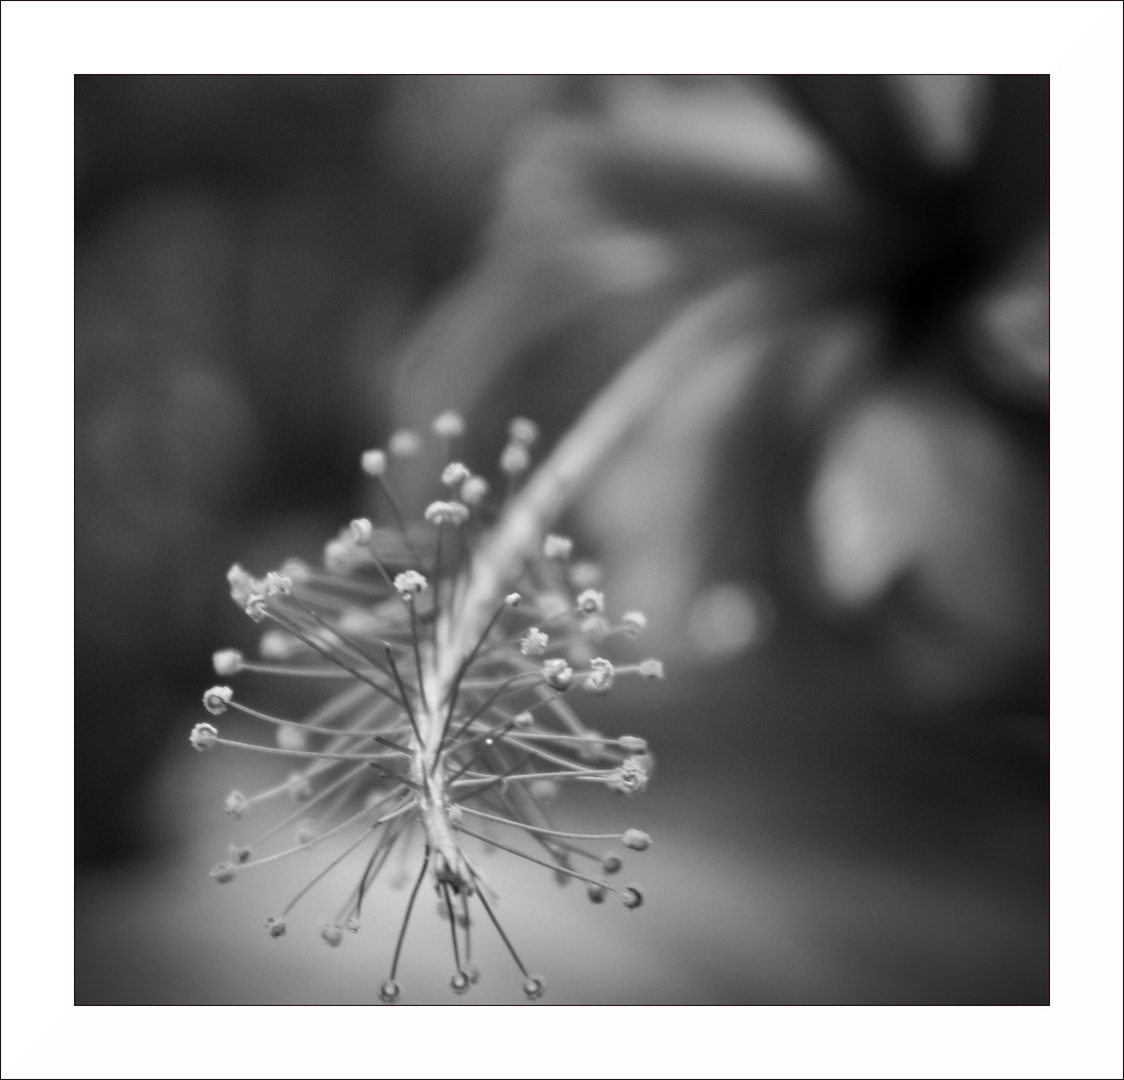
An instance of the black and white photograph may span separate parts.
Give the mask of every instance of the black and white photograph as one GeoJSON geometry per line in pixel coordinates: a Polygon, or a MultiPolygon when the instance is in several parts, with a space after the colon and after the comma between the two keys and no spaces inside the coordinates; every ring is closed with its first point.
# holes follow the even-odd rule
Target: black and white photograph
{"type": "MultiPolygon", "coordinates": [[[[51,639],[24,626],[26,577],[41,608],[46,566],[6,527],[4,637],[24,636],[37,667],[5,663],[5,717],[35,741],[6,747],[5,798],[5,944],[39,933],[26,891],[31,851],[59,862],[60,997],[76,1023],[174,1024],[218,1041],[211,1073],[183,1072],[170,1049],[119,1071],[102,1050],[69,1073],[23,1049],[6,1076],[375,1075],[334,1038],[314,1073],[274,1045],[258,1065],[220,1061],[225,1039],[358,1023],[365,1044],[405,1028],[422,1057],[388,1076],[460,1073],[484,1007],[511,1008],[513,1073],[475,1061],[482,1075],[574,1076],[609,1038],[613,1074],[643,1076],[1111,1076],[1119,1041],[1120,745],[1120,209],[1103,210],[1106,272],[1088,293],[1104,353],[1061,345],[1073,264],[1056,166],[1069,83],[1023,58],[922,66],[887,47],[877,70],[836,73],[809,63],[754,75],[668,52],[543,62],[513,50],[510,71],[418,69],[326,70],[290,51],[235,66],[222,62],[95,59],[62,75],[57,181],[73,187],[60,230],[62,354],[49,361],[58,398],[56,480],[21,431],[13,349],[5,338],[5,519],[15,521],[15,469],[33,492],[66,479],[57,509],[67,653],[44,665],[51,639]],[[944,1023],[1045,1025],[1063,1003],[1060,920],[1092,936],[1085,1064],[1070,1071],[1004,1071],[1001,1039],[960,1073],[848,1039],[840,1061],[757,1060],[747,1048],[776,1022],[816,1044],[818,1024],[913,1025],[936,1041],[944,1023]],[[1069,742],[1077,733],[1105,779],[1087,783],[1109,813],[1074,831],[1069,742]],[[1108,542],[1103,566],[1051,532],[1082,491],[1108,542]],[[1097,913],[1059,907],[1062,871],[1103,846],[1097,913]],[[1059,698],[1060,633],[1096,668],[1096,710],[1059,698]],[[1093,622],[1060,623],[1058,562],[1091,574],[1093,622]],[[579,1058],[513,1049],[579,1019],[604,1029],[579,1058]],[[54,790],[67,800],[56,827],[17,857],[11,844],[54,790]],[[1116,421],[1058,428],[1069,386],[1116,421]],[[689,1048],[694,1023],[719,1025],[723,1050],[689,1048]],[[678,1050],[628,1065],[631,1042],[678,1050]],[[1064,470],[1053,455],[1061,442],[1086,446],[1064,470]],[[58,778],[42,743],[66,744],[58,778]]],[[[318,22],[366,35],[379,9],[403,9],[423,36],[428,17],[487,9],[489,27],[572,8],[571,22],[612,10],[617,30],[694,5],[343,4],[318,22]]],[[[1024,5],[703,4],[716,35],[752,34],[754,9],[779,9],[792,30],[827,7],[906,18],[921,36],[928,19],[1024,5]]],[[[1067,49],[1107,50],[1120,5],[1076,3],[1067,49]]],[[[198,4],[198,19],[254,21],[316,14],[317,5],[198,4]]],[[[1119,97],[1093,102],[1116,173],[1095,190],[1119,192],[1119,97]]],[[[17,21],[68,5],[5,4],[6,66],[17,21]]],[[[5,244],[5,323],[24,294],[5,244]]],[[[5,128],[15,142],[14,76],[5,75],[5,128]]],[[[42,500],[25,518],[50,533],[54,511],[42,500]]],[[[18,173],[5,135],[5,185],[18,173]]]]}

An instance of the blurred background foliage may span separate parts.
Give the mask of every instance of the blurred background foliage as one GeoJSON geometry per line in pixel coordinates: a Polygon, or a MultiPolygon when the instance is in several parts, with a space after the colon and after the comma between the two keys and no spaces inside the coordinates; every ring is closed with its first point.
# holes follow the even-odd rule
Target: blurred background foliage
{"type": "MultiPolygon", "coordinates": [[[[647,923],[598,922],[597,908],[561,915],[565,934],[620,953],[613,977],[562,971],[568,1000],[1045,1002],[1048,994],[1047,697],[1048,622],[1048,81],[1045,77],[87,76],[76,78],[76,729],[79,1001],[369,1000],[378,978],[322,950],[296,965],[229,925],[205,871],[225,846],[218,780],[194,758],[185,738],[216,647],[251,647],[251,630],[228,599],[222,575],[234,560],[260,572],[294,554],[313,559],[340,524],[366,509],[358,453],[452,405],[469,417],[469,463],[494,461],[511,415],[535,417],[549,445],[633,353],[696,314],[681,349],[687,379],[635,432],[574,506],[564,526],[603,561],[611,599],[647,610],[670,676],[657,693],[622,694],[593,712],[600,726],[650,737],[660,772],[632,815],[666,843],[643,858],[656,899],[647,923]],[[708,323],[697,306],[733,284],[754,300],[708,323]]],[[[582,902],[568,893],[549,903],[551,916],[582,902]]]]}

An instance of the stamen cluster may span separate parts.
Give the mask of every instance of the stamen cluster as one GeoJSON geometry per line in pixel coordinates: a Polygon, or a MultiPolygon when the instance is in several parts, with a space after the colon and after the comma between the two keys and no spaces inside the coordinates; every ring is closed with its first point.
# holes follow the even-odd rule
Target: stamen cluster
{"type": "MultiPolygon", "coordinates": [[[[318,681],[336,688],[307,716],[274,716],[249,706],[225,684],[209,689],[202,702],[213,718],[233,709],[274,728],[275,745],[234,742],[210,722],[195,725],[190,742],[200,752],[222,745],[290,758],[296,769],[282,782],[258,794],[229,793],[224,809],[240,821],[262,804],[293,797],[300,805],[248,844],[238,844],[210,873],[220,883],[334,837],[346,845],[281,911],[265,920],[270,936],[281,938],[295,904],[354,853],[365,862],[339,905],[322,924],[321,936],[332,947],[360,926],[365,900],[393,850],[407,849],[412,834],[421,833],[420,863],[402,916],[388,977],[378,992],[386,1004],[399,1000],[398,966],[411,913],[427,877],[450,924],[454,993],[465,993],[480,977],[473,965],[471,930],[481,910],[499,934],[523,977],[523,992],[532,1001],[544,994],[544,981],[529,972],[495,916],[495,891],[477,866],[480,850],[493,847],[585,884],[594,903],[615,892],[629,909],[641,906],[642,890],[606,880],[622,868],[620,855],[588,850],[591,841],[616,841],[633,851],[646,850],[651,838],[640,830],[584,835],[557,829],[541,793],[559,783],[600,784],[629,796],[644,790],[648,777],[647,743],[635,736],[608,737],[586,728],[568,701],[568,694],[606,694],[623,675],[663,676],[657,660],[621,666],[600,655],[613,638],[638,634],[645,622],[637,611],[611,621],[592,563],[571,564],[572,542],[553,534],[503,582],[508,591],[480,603],[477,542],[499,507],[489,504],[488,485],[453,454],[464,422],[450,411],[433,424],[449,458],[421,521],[406,521],[390,485],[395,472],[422,447],[415,432],[398,432],[383,450],[366,451],[360,464],[378,487],[393,524],[382,528],[358,518],[326,546],[323,570],[294,561],[258,580],[237,565],[228,574],[233,599],[256,622],[267,624],[258,662],[228,648],[215,654],[215,671],[224,678],[246,673],[318,681]],[[271,852],[268,844],[290,829],[296,844],[271,852]]],[[[513,422],[500,466],[508,475],[508,503],[517,498],[511,481],[526,468],[538,427],[523,418],[513,422]]]]}

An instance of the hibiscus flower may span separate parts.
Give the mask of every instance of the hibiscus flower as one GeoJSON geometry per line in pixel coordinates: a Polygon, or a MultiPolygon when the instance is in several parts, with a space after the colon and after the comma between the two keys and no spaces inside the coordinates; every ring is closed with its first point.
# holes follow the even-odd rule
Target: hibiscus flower
{"type": "Polygon", "coordinates": [[[594,81],[586,108],[539,123],[513,150],[482,255],[436,307],[402,355],[397,393],[404,420],[415,422],[450,402],[475,417],[478,430],[514,412],[534,412],[554,437],[633,355],[662,350],[659,388],[625,444],[582,493],[577,513],[624,602],[642,597],[680,655],[720,658],[764,639],[776,613],[800,626],[804,666],[829,682],[861,672],[869,695],[893,707],[945,710],[970,705],[1041,708],[1047,628],[1046,548],[1048,79],[1036,76],[843,76],[656,78],[628,76],[594,81]]]}

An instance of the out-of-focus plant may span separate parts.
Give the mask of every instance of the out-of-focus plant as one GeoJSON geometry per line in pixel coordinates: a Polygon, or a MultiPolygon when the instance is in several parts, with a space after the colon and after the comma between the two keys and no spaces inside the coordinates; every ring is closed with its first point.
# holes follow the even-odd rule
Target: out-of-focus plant
{"type": "Polygon", "coordinates": [[[581,502],[580,523],[604,550],[609,576],[623,596],[656,596],[655,620],[681,649],[719,656],[751,641],[774,607],[753,583],[758,575],[823,627],[847,630],[885,699],[923,709],[999,703],[1038,709],[1044,700],[1040,672],[1046,643],[1047,81],[1041,77],[885,76],[646,78],[632,76],[594,81],[587,110],[544,121],[513,149],[482,256],[432,313],[403,354],[397,397],[408,420],[450,399],[486,426],[489,416],[536,408],[555,435],[628,356],[659,339],[670,375],[624,450],[605,465],[581,502]]]}

